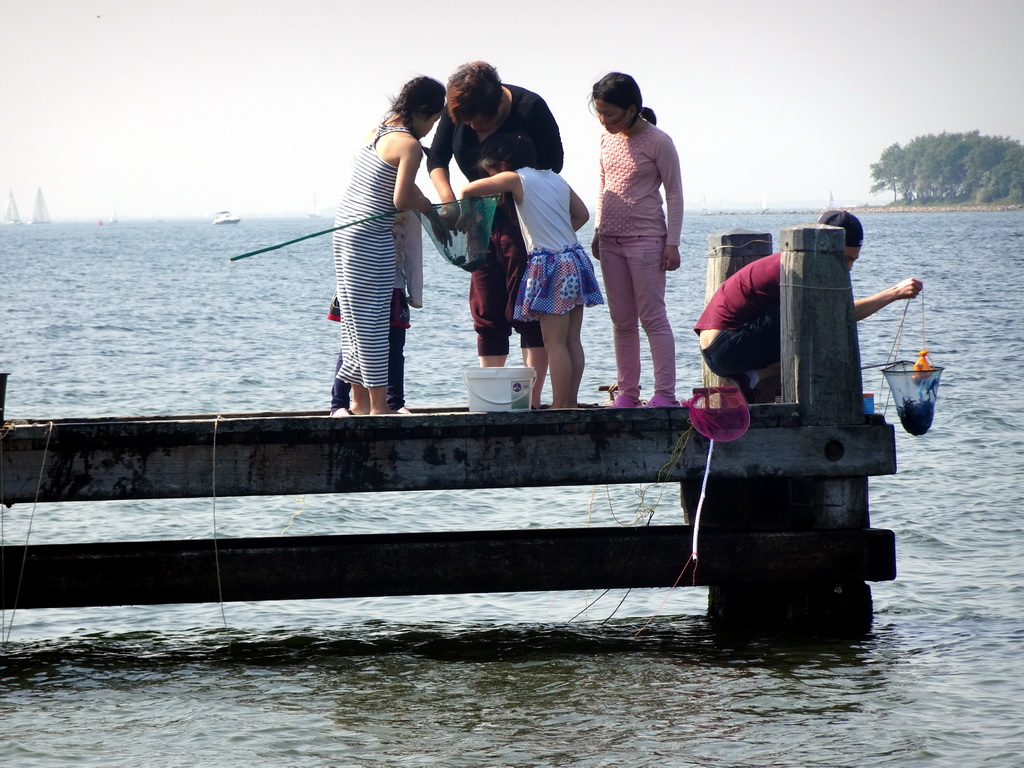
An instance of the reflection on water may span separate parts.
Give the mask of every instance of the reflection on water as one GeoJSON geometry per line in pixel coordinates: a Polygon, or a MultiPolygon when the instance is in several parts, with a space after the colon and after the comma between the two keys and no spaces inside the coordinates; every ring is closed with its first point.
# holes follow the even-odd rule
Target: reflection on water
{"type": "MultiPolygon", "coordinates": [[[[798,637],[734,635],[716,631],[705,618],[673,616],[649,627],[637,638],[635,621],[553,626],[404,625],[380,620],[331,632],[313,629],[237,633],[225,630],[154,633],[97,634],[15,650],[3,662],[0,685],[22,693],[6,700],[4,708],[30,704],[42,715],[18,730],[36,744],[37,763],[77,754],[77,745],[103,742],[105,728],[132,732],[168,729],[202,755],[224,738],[231,744],[231,756],[217,764],[239,765],[262,754],[304,766],[326,758],[352,764],[538,765],[675,764],[681,754],[698,761],[756,764],[774,750],[770,744],[791,728],[819,720],[865,725],[890,692],[892,668],[902,654],[886,636],[851,643],[798,637]],[[79,712],[75,735],[63,733],[53,712],[66,708],[70,696],[79,712]]],[[[151,737],[117,746],[124,764],[134,757],[150,765],[173,765],[176,755],[167,741],[151,737]]],[[[861,738],[843,740],[850,755],[877,756],[884,741],[865,729],[861,738]]],[[[801,765],[815,765],[819,749],[808,742],[790,747],[801,765]]],[[[18,754],[10,745],[0,748],[0,756],[18,754]]]]}

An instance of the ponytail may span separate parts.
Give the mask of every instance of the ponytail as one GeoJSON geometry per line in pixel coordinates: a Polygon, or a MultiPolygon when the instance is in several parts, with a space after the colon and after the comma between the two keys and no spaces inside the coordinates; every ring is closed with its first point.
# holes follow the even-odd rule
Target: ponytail
{"type": "Polygon", "coordinates": [[[654,126],[656,122],[656,116],[653,110],[644,106],[640,89],[634,78],[626,73],[613,72],[606,75],[593,85],[591,96],[591,104],[596,100],[603,101],[623,109],[634,107],[636,111],[636,115],[628,127],[632,127],[641,117],[654,126]]]}
{"type": "Polygon", "coordinates": [[[390,115],[398,118],[404,127],[411,129],[413,117],[418,114],[430,116],[441,112],[445,105],[445,87],[438,81],[430,77],[420,76],[409,81],[404,85],[400,93],[391,103],[390,115]]]}

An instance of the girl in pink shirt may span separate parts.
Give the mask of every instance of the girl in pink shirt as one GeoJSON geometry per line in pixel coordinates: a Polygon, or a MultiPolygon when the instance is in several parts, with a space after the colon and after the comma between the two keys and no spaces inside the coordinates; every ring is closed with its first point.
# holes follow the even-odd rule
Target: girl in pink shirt
{"type": "Polygon", "coordinates": [[[679,406],[675,393],[676,377],[674,336],[666,313],[665,298],[666,272],[676,270],[680,264],[679,245],[683,214],[683,199],[679,161],[672,139],[655,125],[654,112],[642,105],[641,91],[632,76],[611,72],[594,85],[591,98],[594,109],[606,132],[601,137],[599,194],[592,253],[600,262],[613,329],[618,381],[613,407],[640,406],[640,345],[638,324],[642,326],[649,342],[654,372],[654,394],[647,402],[647,406],[679,406]],[[663,210],[661,187],[665,190],[663,210]]]}

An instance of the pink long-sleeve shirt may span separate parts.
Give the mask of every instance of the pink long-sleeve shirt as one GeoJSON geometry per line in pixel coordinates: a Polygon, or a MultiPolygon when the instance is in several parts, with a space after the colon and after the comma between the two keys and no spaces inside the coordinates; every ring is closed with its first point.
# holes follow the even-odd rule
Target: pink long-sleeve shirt
{"type": "Polygon", "coordinates": [[[602,236],[665,236],[667,245],[679,245],[683,216],[683,197],[679,159],[671,138],[655,125],[648,125],[647,129],[632,137],[616,134],[603,133],[601,139],[599,196],[595,224],[602,236]],[[660,188],[665,188],[664,209],[660,188]]]}

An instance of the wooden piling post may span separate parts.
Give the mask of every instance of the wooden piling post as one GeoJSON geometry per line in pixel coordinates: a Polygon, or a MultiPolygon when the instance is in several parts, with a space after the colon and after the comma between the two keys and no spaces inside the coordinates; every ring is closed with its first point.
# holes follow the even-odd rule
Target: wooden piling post
{"type": "Polygon", "coordinates": [[[5,372],[0,372],[0,430],[3,430],[5,406],[6,386],[9,374],[5,372]]]}
{"type": "MultiPolygon", "coordinates": [[[[796,408],[803,426],[864,424],[860,378],[860,360],[849,275],[843,251],[843,229],[816,224],[785,228],[781,235],[781,369],[782,404],[770,407],[796,408]]],[[[733,527],[748,525],[775,530],[814,529],[860,529],[869,527],[867,477],[832,480],[824,478],[754,479],[707,485],[708,497],[721,493],[720,501],[711,505],[707,525],[733,527]]],[[[830,630],[864,631],[871,623],[871,593],[866,583],[855,581],[831,584],[720,585],[709,588],[709,615],[734,623],[804,625],[830,630]]],[[[821,449],[830,461],[841,462],[845,451],[842,441],[831,441],[821,449]]],[[[717,286],[709,281],[725,279],[719,266],[708,265],[708,297],[717,286]]],[[[684,507],[693,501],[692,481],[683,488],[684,507]]]]}
{"type": "MultiPolygon", "coordinates": [[[[738,481],[734,479],[713,477],[708,480],[702,517],[706,526],[745,530],[760,529],[783,529],[788,527],[789,511],[789,483],[787,478],[760,477],[738,481]]],[[[705,306],[720,285],[733,274],[749,264],[773,253],[772,234],[742,229],[735,229],[709,236],[706,273],[705,306]]],[[[686,522],[692,524],[700,494],[701,482],[690,480],[681,483],[681,501],[686,522]]],[[[735,386],[733,382],[712,372],[702,360],[702,380],[704,386],[735,386]]]]}
{"type": "MultiPolygon", "coordinates": [[[[719,285],[738,270],[757,259],[772,254],[772,238],[771,234],[741,229],[736,229],[709,236],[706,275],[706,288],[704,301],[705,306],[719,285]]],[[[713,373],[706,365],[702,365],[702,373],[703,387],[731,385],[729,381],[713,373]]]]}
{"type": "MultiPolygon", "coordinates": [[[[782,230],[781,295],[781,348],[783,401],[797,403],[801,423],[806,426],[859,424],[864,422],[859,348],[849,272],[844,256],[845,234],[841,228],[817,224],[789,228],[782,230]]],[[[838,484],[822,479],[791,484],[792,503],[807,508],[806,520],[815,528],[860,528],[869,526],[866,478],[846,478],[838,484]]],[[[831,447],[834,452],[842,454],[842,444],[831,447]]]]}
{"type": "Polygon", "coordinates": [[[782,229],[781,298],[780,324],[781,328],[782,393],[784,402],[798,402],[802,421],[805,425],[863,423],[863,410],[860,377],[860,359],[853,305],[852,289],[844,254],[844,229],[817,224],[782,229]]]}

